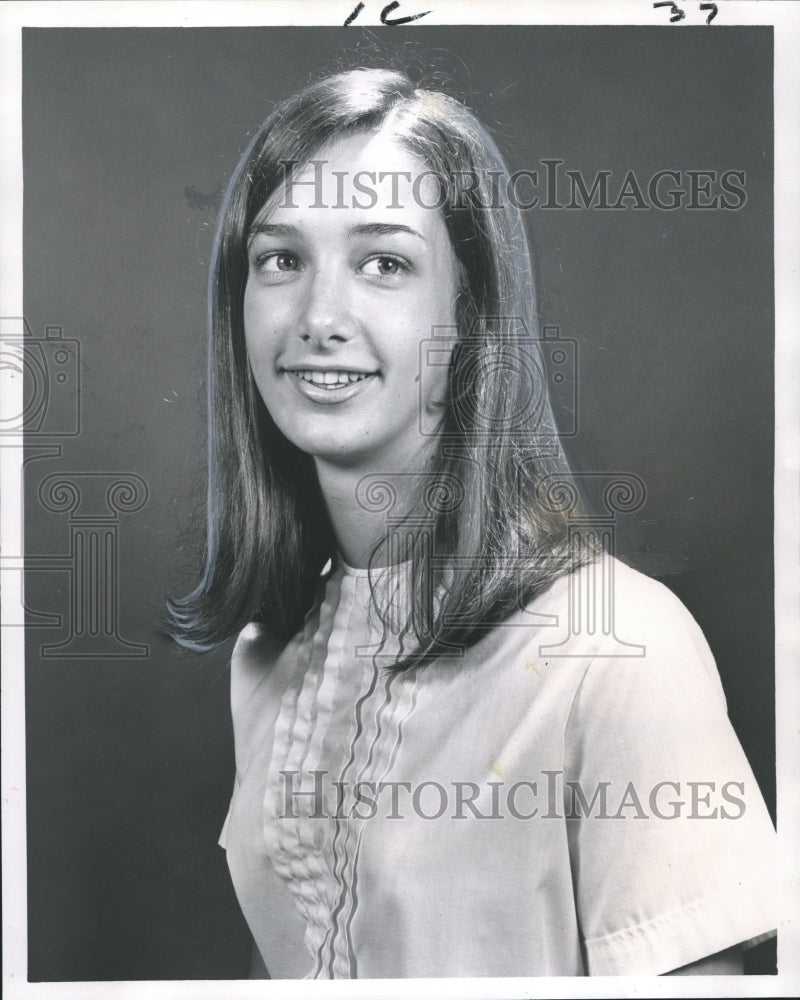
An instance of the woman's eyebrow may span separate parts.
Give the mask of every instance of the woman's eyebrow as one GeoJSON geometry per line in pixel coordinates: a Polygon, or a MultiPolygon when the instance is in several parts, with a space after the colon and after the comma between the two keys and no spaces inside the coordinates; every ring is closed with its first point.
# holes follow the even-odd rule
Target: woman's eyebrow
{"type": "Polygon", "coordinates": [[[264,222],[256,224],[251,228],[248,234],[248,239],[251,240],[257,235],[292,236],[296,237],[300,235],[300,231],[296,226],[289,224],[264,222]]]}
{"type": "MultiPolygon", "coordinates": [[[[377,235],[410,234],[427,243],[426,238],[418,231],[406,225],[390,223],[363,223],[351,227],[348,231],[348,235],[377,235]]],[[[297,226],[286,223],[275,223],[263,222],[252,226],[247,238],[251,240],[258,235],[290,237],[298,237],[302,234],[297,226]]]]}
{"type": "Polygon", "coordinates": [[[349,231],[349,235],[390,235],[398,233],[403,233],[413,235],[426,242],[426,238],[418,231],[408,226],[400,224],[378,223],[365,223],[351,227],[349,231]]]}

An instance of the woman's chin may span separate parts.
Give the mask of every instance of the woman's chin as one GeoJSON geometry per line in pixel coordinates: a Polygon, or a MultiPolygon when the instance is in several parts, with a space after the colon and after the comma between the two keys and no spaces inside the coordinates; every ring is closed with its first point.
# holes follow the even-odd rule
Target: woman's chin
{"type": "Polygon", "coordinates": [[[348,440],[341,437],[333,438],[328,435],[311,435],[306,433],[292,436],[286,435],[296,446],[316,461],[329,465],[349,468],[368,467],[380,462],[374,448],[366,442],[348,440]]]}

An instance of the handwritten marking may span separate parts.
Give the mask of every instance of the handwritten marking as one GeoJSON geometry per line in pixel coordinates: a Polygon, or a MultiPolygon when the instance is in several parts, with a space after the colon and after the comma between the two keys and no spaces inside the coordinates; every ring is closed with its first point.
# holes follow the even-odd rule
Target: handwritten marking
{"type": "Polygon", "coordinates": [[[700,3],[700,11],[711,11],[706,20],[706,24],[710,24],[718,14],[718,7],[716,3],[711,2],[707,3],[700,3]]]}
{"type": "Polygon", "coordinates": [[[364,3],[360,2],[353,11],[347,18],[344,22],[344,26],[350,25],[364,8],[364,3]]]}
{"type": "MultiPolygon", "coordinates": [[[[679,7],[676,3],[671,0],[659,0],[659,2],[654,2],[652,5],[654,9],[665,7],[670,8],[670,23],[675,23],[685,19],[686,15],[685,11],[679,7]]],[[[708,25],[715,19],[718,13],[718,4],[711,2],[703,2],[698,5],[701,12],[710,11],[705,23],[708,25]]]]}
{"type": "Polygon", "coordinates": [[[670,0],[663,0],[663,2],[657,2],[653,4],[653,8],[656,9],[663,7],[671,7],[670,23],[677,22],[685,18],[685,12],[678,7],[674,2],[670,2],[670,0]]]}
{"type": "MultiPolygon", "coordinates": [[[[420,19],[431,13],[430,10],[411,15],[390,18],[389,15],[400,7],[398,0],[393,0],[382,9],[380,16],[381,23],[387,26],[399,26],[407,24],[420,19]]],[[[348,26],[353,23],[363,10],[366,5],[360,1],[352,12],[344,22],[344,26],[348,26]]]]}

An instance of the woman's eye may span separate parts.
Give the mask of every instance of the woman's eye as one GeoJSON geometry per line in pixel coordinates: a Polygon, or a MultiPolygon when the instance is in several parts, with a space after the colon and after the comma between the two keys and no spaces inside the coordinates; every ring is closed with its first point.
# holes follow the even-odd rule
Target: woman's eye
{"type": "Polygon", "coordinates": [[[362,265],[362,272],[367,275],[383,278],[389,278],[397,276],[409,270],[409,265],[401,259],[391,256],[383,255],[372,258],[362,265]]]}
{"type": "Polygon", "coordinates": [[[300,266],[299,258],[294,254],[290,252],[281,251],[262,254],[257,257],[256,262],[257,266],[263,271],[270,273],[283,272],[289,272],[298,270],[300,266]]]}

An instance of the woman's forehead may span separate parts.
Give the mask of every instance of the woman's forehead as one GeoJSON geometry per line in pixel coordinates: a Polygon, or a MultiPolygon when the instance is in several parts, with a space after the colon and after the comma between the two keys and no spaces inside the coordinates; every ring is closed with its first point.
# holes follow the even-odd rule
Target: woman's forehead
{"type": "Polygon", "coordinates": [[[413,216],[427,228],[444,224],[441,211],[443,186],[439,178],[420,157],[412,152],[385,128],[371,132],[361,132],[337,138],[319,147],[304,164],[284,163],[285,180],[273,191],[256,220],[256,225],[284,212],[319,213],[325,211],[366,213],[371,219],[379,214],[389,217],[403,215],[413,216]]]}

